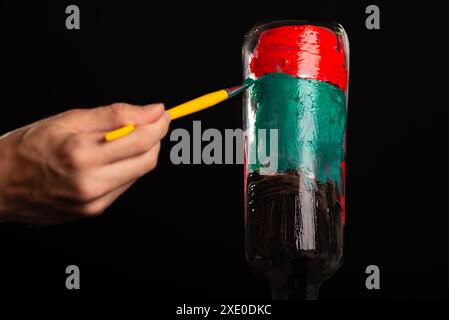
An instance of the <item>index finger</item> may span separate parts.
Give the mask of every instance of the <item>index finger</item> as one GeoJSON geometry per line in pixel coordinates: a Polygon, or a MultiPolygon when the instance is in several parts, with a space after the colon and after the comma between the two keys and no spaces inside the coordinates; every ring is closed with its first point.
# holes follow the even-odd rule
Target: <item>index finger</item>
{"type": "Polygon", "coordinates": [[[100,164],[106,164],[134,157],[142,154],[148,151],[152,148],[167,134],[170,122],[168,114],[166,112],[164,117],[163,116],[153,123],[136,127],[136,129],[128,135],[112,141],[99,143],[97,149],[98,157],[101,157],[100,164]]]}

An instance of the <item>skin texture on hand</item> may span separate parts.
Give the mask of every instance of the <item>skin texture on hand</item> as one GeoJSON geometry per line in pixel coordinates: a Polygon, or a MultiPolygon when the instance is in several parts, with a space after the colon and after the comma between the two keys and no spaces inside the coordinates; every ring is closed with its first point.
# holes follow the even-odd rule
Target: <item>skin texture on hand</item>
{"type": "Polygon", "coordinates": [[[142,107],[121,103],[92,109],[75,109],[10,132],[0,137],[0,221],[6,221],[36,224],[56,224],[99,215],[115,200],[131,186],[136,180],[156,167],[160,146],[160,141],[167,133],[170,119],[162,104],[155,104],[142,107]],[[117,140],[105,142],[104,133],[130,123],[136,125],[134,132],[117,140]]]}

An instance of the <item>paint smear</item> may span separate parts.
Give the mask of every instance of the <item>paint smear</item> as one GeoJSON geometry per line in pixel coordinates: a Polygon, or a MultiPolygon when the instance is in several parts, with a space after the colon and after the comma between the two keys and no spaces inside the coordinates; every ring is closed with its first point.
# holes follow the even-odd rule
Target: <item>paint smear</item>
{"type": "MultiPolygon", "coordinates": [[[[341,163],[344,159],[343,148],[344,135],[346,123],[346,100],[344,92],[335,86],[325,82],[298,78],[282,73],[269,73],[258,79],[251,88],[251,97],[258,106],[255,125],[256,129],[278,129],[278,167],[277,172],[285,172],[292,169],[298,169],[312,179],[317,179],[324,182],[328,179],[337,182],[340,190],[342,186],[341,163]]],[[[257,140],[256,133],[256,145],[264,150],[270,155],[270,137],[267,133],[266,139],[257,140]]],[[[257,159],[255,164],[250,166],[250,170],[258,170],[263,166],[257,159]]]]}
{"type": "Polygon", "coordinates": [[[331,83],[339,87],[344,91],[347,87],[348,75],[345,60],[345,55],[343,41],[341,37],[333,31],[327,28],[323,27],[308,25],[298,25],[296,26],[287,26],[270,29],[263,32],[260,36],[259,42],[253,53],[253,57],[250,64],[250,71],[258,78],[269,73],[283,73],[306,79],[311,79],[323,81],[331,83]]]}

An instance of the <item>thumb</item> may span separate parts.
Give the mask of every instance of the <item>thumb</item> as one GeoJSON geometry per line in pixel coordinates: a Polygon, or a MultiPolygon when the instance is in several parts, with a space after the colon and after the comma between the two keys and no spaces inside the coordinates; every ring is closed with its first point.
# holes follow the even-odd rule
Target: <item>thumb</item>
{"type": "Polygon", "coordinates": [[[154,122],[160,118],[164,112],[164,106],[162,103],[152,104],[144,106],[138,106],[125,103],[115,103],[108,106],[99,107],[91,109],[80,109],[69,111],[63,114],[59,119],[61,121],[66,125],[77,131],[84,132],[106,131],[116,129],[127,124],[140,125],[148,124],[154,122]]]}

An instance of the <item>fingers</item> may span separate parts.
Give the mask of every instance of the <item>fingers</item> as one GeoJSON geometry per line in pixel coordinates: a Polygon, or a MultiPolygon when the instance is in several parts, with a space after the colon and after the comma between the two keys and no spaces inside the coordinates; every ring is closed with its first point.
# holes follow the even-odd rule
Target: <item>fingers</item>
{"type": "Polygon", "coordinates": [[[132,181],[120,186],[100,197],[91,201],[83,203],[77,204],[69,209],[73,210],[76,214],[86,216],[96,216],[100,214],[105,210],[121,195],[132,186],[135,181],[132,181]]]}
{"type": "MultiPolygon", "coordinates": [[[[160,146],[160,140],[168,131],[169,120],[165,117],[160,117],[156,122],[138,127],[133,133],[118,140],[107,143],[100,139],[101,133],[93,133],[69,134],[66,140],[60,147],[56,148],[60,153],[58,158],[64,169],[52,170],[62,177],[62,181],[67,181],[64,188],[51,189],[52,193],[47,195],[49,199],[68,199],[75,208],[101,198],[124,185],[131,183],[156,167],[160,146]]],[[[97,211],[89,207],[88,211],[97,211]]]]}
{"type": "Polygon", "coordinates": [[[7,220],[28,222],[40,224],[49,224],[74,220],[83,216],[93,216],[102,212],[138,178],[155,168],[160,148],[160,141],[168,131],[169,121],[162,104],[140,107],[123,104],[89,110],[74,110],[33,124],[2,137],[1,142],[9,152],[2,154],[9,164],[1,166],[2,171],[0,185],[10,201],[3,211],[8,213],[7,220]],[[104,131],[115,129],[128,123],[136,124],[136,130],[127,136],[111,142],[104,142],[104,131]]]}
{"type": "Polygon", "coordinates": [[[87,203],[102,197],[121,186],[134,181],[155,168],[157,164],[157,160],[160,148],[160,143],[157,143],[152,149],[138,156],[102,166],[76,170],[71,173],[68,179],[68,185],[64,188],[59,188],[53,191],[49,198],[67,199],[72,203],[87,203]]]}
{"type": "Polygon", "coordinates": [[[160,149],[160,143],[157,143],[152,149],[138,156],[104,166],[99,169],[98,173],[104,179],[103,182],[105,186],[116,187],[137,179],[154,169],[157,165],[158,157],[160,149]]]}
{"type": "MultiPolygon", "coordinates": [[[[164,111],[162,105],[158,106],[139,107],[126,105],[119,107],[105,107],[93,109],[87,112],[74,111],[63,119],[61,128],[72,128],[66,135],[65,139],[55,147],[62,169],[55,170],[62,181],[66,181],[63,188],[54,188],[47,198],[55,200],[52,207],[68,214],[66,218],[71,219],[80,215],[89,216],[94,216],[101,213],[139,178],[156,167],[160,146],[160,141],[168,132],[170,118],[164,111]],[[127,136],[108,142],[104,142],[104,131],[117,128],[127,123],[132,123],[137,125],[135,130],[127,136]],[[88,130],[83,130],[75,127],[82,122],[88,130]],[[99,119],[108,119],[106,127],[99,119]],[[88,120],[87,115],[92,116],[88,120]]],[[[48,216],[43,223],[51,222],[54,217],[48,216]]]]}
{"type": "Polygon", "coordinates": [[[96,132],[113,130],[118,128],[127,124],[133,124],[137,126],[148,124],[153,122],[160,118],[164,112],[164,105],[160,103],[156,104],[152,104],[145,106],[137,106],[124,103],[116,103],[108,106],[89,109],[78,109],[69,111],[64,113],[55,120],[69,127],[76,132],[96,132]]]}
{"type": "Polygon", "coordinates": [[[98,148],[98,154],[102,157],[101,162],[103,164],[111,163],[140,155],[152,149],[168,132],[170,120],[168,116],[163,116],[151,124],[139,126],[130,134],[126,136],[116,140],[100,144],[98,148]]]}
{"type": "Polygon", "coordinates": [[[150,124],[139,126],[129,135],[113,141],[105,142],[103,134],[99,132],[89,133],[75,133],[68,136],[59,149],[60,158],[67,167],[71,169],[78,170],[91,167],[100,166],[140,155],[152,149],[168,132],[170,119],[166,116],[162,116],[154,122],[150,124]]]}
{"type": "Polygon", "coordinates": [[[113,190],[108,193],[90,201],[80,202],[66,201],[35,205],[32,210],[26,207],[18,211],[11,214],[10,219],[17,222],[28,223],[31,221],[35,224],[40,225],[49,225],[65,223],[77,220],[81,217],[93,217],[102,213],[122,194],[131,187],[135,181],[132,181],[113,190]],[[39,206],[46,214],[37,213],[33,211],[39,206]]]}

